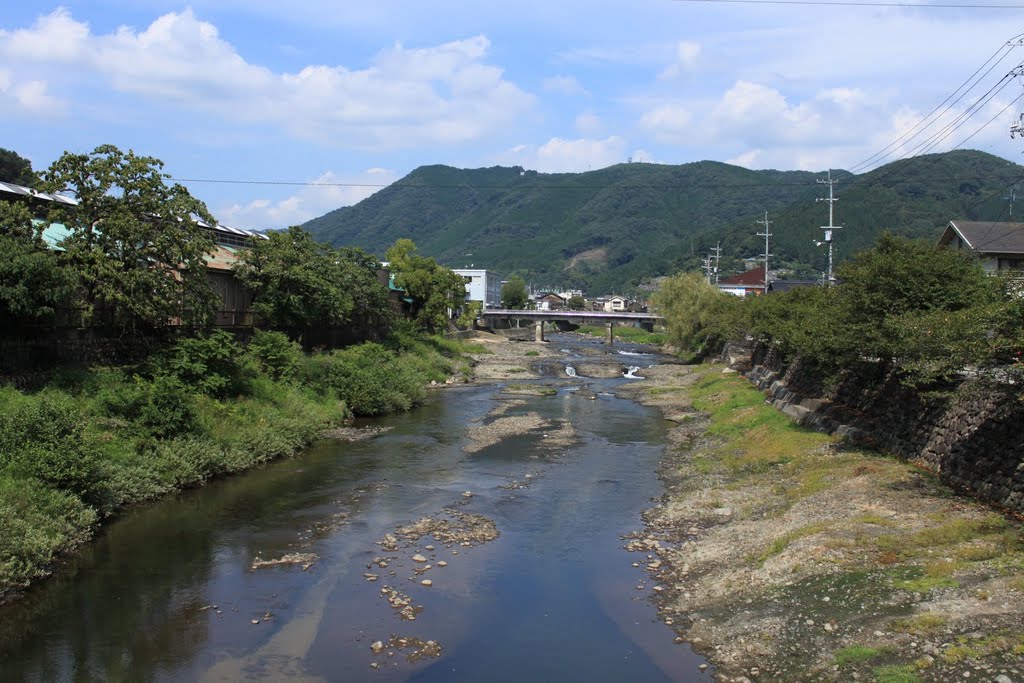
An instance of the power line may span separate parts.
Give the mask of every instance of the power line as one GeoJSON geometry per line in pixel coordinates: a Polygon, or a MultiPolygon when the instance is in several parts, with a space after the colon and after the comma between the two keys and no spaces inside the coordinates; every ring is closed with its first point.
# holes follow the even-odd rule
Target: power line
{"type": "Polygon", "coordinates": [[[966,80],[914,126],[883,149],[851,167],[850,171],[855,173],[866,167],[891,156],[895,149],[905,141],[912,139],[924,131],[916,132],[937,113],[934,120],[938,120],[957,104],[1011,53],[1014,47],[1024,42],[1024,34],[1019,34],[1008,41],[1002,46],[966,80]],[[1003,51],[1005,52],[987,71],[951,102],[954,97],[966,86],[991,62],[1003,51]]]}

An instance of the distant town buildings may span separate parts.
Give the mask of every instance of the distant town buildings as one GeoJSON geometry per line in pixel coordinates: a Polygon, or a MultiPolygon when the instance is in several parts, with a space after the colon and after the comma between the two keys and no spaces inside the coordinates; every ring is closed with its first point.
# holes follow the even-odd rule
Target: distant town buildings
{"type": "Polygon", "coordinates": [[[481,302],[484,308],[501,308],[501,293],[502,281],[499,275],[485,269],[466,269],[452,268],[453,272],[463,277],[466,284],[466,302],[475,301],[481,302]]]}

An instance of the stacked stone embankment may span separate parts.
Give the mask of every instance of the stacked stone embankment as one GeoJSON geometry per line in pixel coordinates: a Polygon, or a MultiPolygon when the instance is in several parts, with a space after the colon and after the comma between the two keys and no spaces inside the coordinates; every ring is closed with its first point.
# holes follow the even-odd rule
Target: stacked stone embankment
{"type": "Polygon", "coordinates": [[[904,385],[881,368],[868,364],[829,387],[822,372],[798,359],[784,364],[776,351],[761,345],[728,345],[722,358],[765,392],[769,403],[805,426],[839,436],[851,442],[912,461],[938,474],[945,482],[989,502],[1019,512],[1024,512],[1024,401],[1018,386],[989,379],[967,379],[949,392],[922,393],[904,385]]]}

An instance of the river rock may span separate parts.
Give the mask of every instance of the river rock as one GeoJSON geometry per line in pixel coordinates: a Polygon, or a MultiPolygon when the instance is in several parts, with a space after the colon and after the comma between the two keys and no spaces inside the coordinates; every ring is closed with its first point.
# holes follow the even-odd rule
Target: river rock
{"type": "Polygon", "coordinates": [[[428,579],[424,579],[419,583],[424,586],[428,586],[426,587],[432,586],[432,580],[428,579]]]}
{"type": "Polygon", "coordinates": [[[423,563],[427,562],[427,558],[424,556],[420,554],[416,554],[411,558],[414,562],[423,563]]]}
{"type": "Polygon", "coordinates": [[[376,654],[378,654],[383,651],[384,645],[382,641],[379,640],[374,642],[370,645],[371,650],[376,654]]]}

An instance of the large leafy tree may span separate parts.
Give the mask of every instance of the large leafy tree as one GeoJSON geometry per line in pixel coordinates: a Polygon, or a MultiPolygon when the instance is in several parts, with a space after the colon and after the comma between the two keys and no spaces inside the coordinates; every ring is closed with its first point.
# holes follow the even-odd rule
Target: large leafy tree
{"type": "Polygon", "coordinates": [[[31,213],[23,204],[0,201],[0,320],[8,321],[1,333],[16,333],[23,325],[44,322],[51,320],[58,308],[68,302],[73,291],[75,279],[73,273],[60,262],[58,255],[48,249],[33,226],[31,213]]]}
{"type": "Polygon", "coordinates": [[[502,285],[501,292],[501,302],[503,308],[520,310],[525,309],[529,300],[528,294],[525,282],[521,276],[513,275],[507,282],[502,285]]]}
{"type": "Polygon", "coordinates": [[[387,292],[376,276],[377,261],[357,248],[333,249],[312,239],[311,235],[297,225],[285,231],[268,233],[268,240],[254,240],[251,249],[243,251],[234,272],[253,294],[255,311],[269,327],[280,329],[298,329],[313,326],[333,326],[345,324],[356,318],[387,315],[387,292]]]}
{"type": "Polygon", "coordinates": [[[670,342],[681,350],[699,354],[715,350],[719,344],[735,334],[738,310],[741,300],[709,284],[701,274],[688,271],[665,279],[653,298],[653,302],[659,313],[665,317],[670,342]]]}
{"type": "Polygon", "coordinates": [[[205,274],[205,257],[213,250],[212,238],[196,221],[216,222],[203,204],[179,184],[167,184],[160,159],[123,151],[112,145],[101,145],[88,154],[65,153],[43,174],[43,190],[72,193],[78,201],[78,206],[55,205],[50,218],[64,222],[72,232],[64,241],[65,259],[78,275],[86,324],[110,324],[121,330],[148,331],[163,328],[179,320],[185,324],[202,325],[209,321],[215,299],[205,274]]]}
{"type": "Polygon", "coordinates": [[[462,277],[440,265],[433,259],[419,255],[413,240],[402,238],[386,251],[386,257],[394,274],[395,284],[403,289],[412,300],[412,314],[417,323],[430,333],[446,329],[452,312],[462,307],[465,295],[465,283],[462,277]]]}

